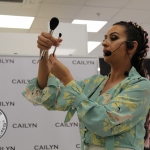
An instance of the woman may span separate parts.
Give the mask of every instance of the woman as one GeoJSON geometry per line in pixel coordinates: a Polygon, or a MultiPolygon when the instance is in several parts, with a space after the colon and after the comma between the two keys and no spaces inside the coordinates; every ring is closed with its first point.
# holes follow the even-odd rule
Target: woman
{"type": "MultiPolygon", "coordinates": [[[[59,61],[57,59],[55,55],[46,56],[45,59],[40,61],[39,66],[38,77],[30,81],[23,94],[30,102],[42,105],[49,110],[55,110],[68,111],[66,116],[65,121],[70,121],[75,112],[77,112],[80,124],[80,129],[82,150],[104,150],[105,148],[108,150],[132,150],[130,149],[139,150],[143,150],[144,146],[144,138],[145,132],[144,125],[150,105],[150,82],[146,79],[147,73],[143,66],[143,61],[147,54],[148,42],[148,33],[142,29],[143,28],[135,23],[120,21],[122,22],[115,23],[108,31],[104,37],[103,46],[104,58],[105,62],[109,63],[111,67],[111,71],[108,76],[96,75],[88,78],[83,81],[75,81],[67,68],[59,61]]],[[[38,38],[38,48],[42,51],[43,49],[48,50],[52,46],[58,46],[62,41],[51,36],[50,34],[43,32],[38,38]]]]}

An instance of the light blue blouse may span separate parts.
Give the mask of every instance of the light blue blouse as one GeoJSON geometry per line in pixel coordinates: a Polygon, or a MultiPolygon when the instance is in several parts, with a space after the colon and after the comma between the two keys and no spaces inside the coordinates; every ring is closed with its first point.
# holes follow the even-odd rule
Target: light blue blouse
{"type": "Polygon", "coordinates": [[[86,144],[98,145],[107,148],[107,150],[112,150],[116,147],[131,148],[135,150],[144,150],[144,138],[145,132],[144,125],[147,113],[150,107],[150,82],[145,78],[140,76],[134,67],[132,67],[129,73],[129,76],[109,90],[104,93],[100,95],[100,93],[109,77],[100,75],[95,75],[86,79],[82,81],[71,81],[67,86],[63,86],[61,82],[54,76],[50,75],[48,79],[47,86],[42,91],[38,85],[37,78],[32,79],[26,87],[24,91],[22,92],[23,96],[31,102],[36,104],[43,105],[46,109],[50,110],[54,110],[67,111],[67,114],[65,118],[65,122],[68,122],[73,116],[76,111],[79,119],[82,150],[83,150],[83,145],[86,144]]]}

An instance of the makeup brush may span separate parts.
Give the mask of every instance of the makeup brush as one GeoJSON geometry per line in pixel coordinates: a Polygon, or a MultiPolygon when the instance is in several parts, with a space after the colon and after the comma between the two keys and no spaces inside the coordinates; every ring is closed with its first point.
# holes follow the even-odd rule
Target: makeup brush
{"type": "MultiPolygon", "coordinates": [[[[55,17],[54,17],[50,20],[49,27],[50,25],[50,30],[49,32],[52,36],[53,32],[58,25],[59,24],[59,20],[55,17]]],[[[41,54],[41,56],[40,60],[44,60],[44,55],[45,57],[46,50],[43,50],[41,54]]]]}
{"type": "MultiPolygon", "coordinates": [[[[53,56],[54,56],[57,46],[55,46],[55,48],[53,52],[53,56]]],[[[61,38],[62,34],[60,32],[59,35],[58,40],[61,38]]]]}

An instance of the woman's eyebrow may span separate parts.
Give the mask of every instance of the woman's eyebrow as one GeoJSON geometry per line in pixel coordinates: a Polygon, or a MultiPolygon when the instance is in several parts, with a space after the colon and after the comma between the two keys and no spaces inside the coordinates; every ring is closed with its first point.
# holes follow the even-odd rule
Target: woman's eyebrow
{"type": "Polygon", "coordinates": [[[116,32],[112,32],[110,35],[114,34],[118,34],[118,35],[120,34],[116,32]]]}
{"type": "MultiPolygon", "coordinates": [[[[118,34],[118,35],[120,34],[116,32],[112,32],[111,34],[110,32],[110,36],[114,34],[118,34]]],[[[108,35],[104,35],[105,39],[107,36],[108,35]]]]}

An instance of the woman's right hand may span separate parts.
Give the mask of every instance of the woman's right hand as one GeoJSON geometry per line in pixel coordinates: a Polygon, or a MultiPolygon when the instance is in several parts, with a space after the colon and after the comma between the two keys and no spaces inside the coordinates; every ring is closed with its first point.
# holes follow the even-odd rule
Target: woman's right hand
{"type": "MultiPolygon", "coordinates": [[[[37,45],[37,46],[40,50],[40,56],[43,50],[45,50],[47,51],[48,50],[52,47],[50,46],[59,46],[59,45],[62,41],[62,39],[58,39],[53,37],[50,33],[44,32],[43,32],[38,36],[37,45]]],[[[47,80],[49,73],[49,69],[47,65],[48,57],[48,52],[46,52],[44,59],[39,62],[38,77],[38,84],[41,89],[44,89],[47,85],[47,80]]]]}
{"type": "Polygon", "coordinates": [[[42,32],[38,37],[37,43],[37,47],[41,50],[48,50],[52,47],[50,46],[59,46],[62,41],[62,39],[58,39],[53,37],[50,33],[44,32],[42,32]]]}

